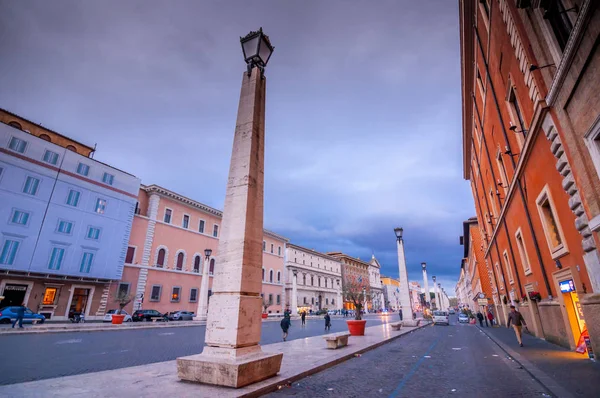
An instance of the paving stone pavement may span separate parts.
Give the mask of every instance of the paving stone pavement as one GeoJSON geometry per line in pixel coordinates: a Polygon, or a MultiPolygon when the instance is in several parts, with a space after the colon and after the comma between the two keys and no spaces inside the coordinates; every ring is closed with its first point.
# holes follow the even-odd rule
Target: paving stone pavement
{"type": "Polygon", "coordinates": [[[451,326],[429,326],[418,332],[393,341],[378,348],[321,372],[295,382],[291,387],[284,387],[269,396],[326,397],[468,397],[551,397],[551,393],[506,355],[502,350],[475,327],[471,325],[461,325],[451,321],[451,326]]]}

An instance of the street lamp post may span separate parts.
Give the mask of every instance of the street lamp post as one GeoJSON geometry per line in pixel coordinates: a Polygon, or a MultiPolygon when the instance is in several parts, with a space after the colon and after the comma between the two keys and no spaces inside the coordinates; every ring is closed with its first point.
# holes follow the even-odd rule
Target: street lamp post
{"type": "Polygon", "coordinates": [[[425,303],[431,305],[430,301],[430,295],[429,291],[427,273],[426,264],[427,263],[423,262],[421,263],[422,269],[424,283],[425,293],[425,303]]]}
{"type": "Polygon", "coordinates": [[[437,286],[437,292],[439,303],[439,308],[437,309],[443,310],[443,303],[441,297],[441,283],[438,283],[437,286]]]}
{"type": "Polygon", "coordinates": [[[204,249],[205,257],[202,276],[200,293],[200,297],[199,301],[196,315],[194,318],[194,320],[206,321],[207,317],[208,303],[208,293],[209,271],[209,266],[210,260],[212,253],[212,249],[204,249]]]}
{"type": "Polygon", "coordinates": [[[435,305],[435,309],[440,309],[440,304],[438,300],[437,292],[436,275],[432,276],[432,277],[434,288],[434,295],[435,305]]]}
{"type": "Polygon", "coordinates": [[[402,314],[402,319],[412,320],[412,312],[409,289],[407,272],[404,249],[403,234],[403,228],[395,228],[394,230],[397,240],[398,264],[399,268],[400,296],[400,302],[402,314]]]}
{"type": "Polygon", "coordinates": [[[219,243],[219,266],[213,279],[213,293],[209,304],[204,349],[201,354],[177,358],[178,377],[183,380],[238,388],[276,375],[280,369],[283,353],[264,353],[259,344],[261,336],[262,245],[263,237],[265,110],[266,80],[263,72],[274,49],[262,28],[240,39],[247,67],[243,75],[238,111],[224,205],[219,243]]]}

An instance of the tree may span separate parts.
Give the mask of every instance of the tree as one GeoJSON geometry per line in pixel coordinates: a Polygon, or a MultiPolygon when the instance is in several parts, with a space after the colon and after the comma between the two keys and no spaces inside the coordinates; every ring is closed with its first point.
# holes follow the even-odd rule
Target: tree
{"type": "Polygon", "coordinates": [[[264,296],[262,304],[264,310],[264,314],[265,312],[266,314],[269,307],[271,304],[264,296]]]}
{"type": "Polygon", "coordinates": [[[449,299],[449,303],[451,307],[455,307],[458,306],[458,299],[455,297],[449,299]]]}
{"type": "Polygon", "coordinates": [[[125,306],[131,302],[134,298],[135,297],[133,294],[129,294],[127,291],[118,289],[116,293],[113,297],[115,302],[118,303],[119,307],[117,314],[121,314],[125,306]]]}
{"type": "Polygon", "coordinates": [[[353,275],[348,275],[345,280],[343,287],[342,293],[345,300],[352,302],[355,308],[355,320],[361,320],[362,316],[361,311],[362,311],[365,300],[370,297],[370,287],[367,278],[362,278],[362,276],[357,277],[353,275]]]}

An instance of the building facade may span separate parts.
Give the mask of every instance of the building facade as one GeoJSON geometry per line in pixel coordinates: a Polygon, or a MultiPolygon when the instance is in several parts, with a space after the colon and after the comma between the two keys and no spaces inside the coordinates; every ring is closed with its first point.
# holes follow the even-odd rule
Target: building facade
{"type": "Polygon", "coordinates": [[[140,180],[136,177],[88,157],[94,152],[92,148],[5,111],[0,111],[0,138],[0,260],[0,307],[22,304],[52,320],[65,320],[74,312],[84,313],[89,320],[103,317],[109,298],[110,285],[121,278],[140,180]]]}
{"type": "Polygon", "coordinates": [[[381,266],[380,264],[374,255],[372,255],[368,272],[369,272],[369,282],[371,293],[371,306],[370,310],[375,311],[385,310],[385,298],[383,294],[383,288],[381,280],[381,266]]]}
{"type": "Polygon", "coordinates": [[[384,298],[385,305],[388,310],[396,312],[401,309],[400,296],[399,292],[400,290],[400,284],[398,280],[390,277],[385,276],[381,276],[382,289],[384,298]]]}
{"type": "Polygon", "coordinates": [[[286,246],[285,279],[285,292],[286,302],[294,315],[304,311],[308,313],[322,310],[341,310],[343,305],[342,294],[342,264],[337,258],[300,246],[289,243],[286,246]]]}
{"type": "MultiPolygon", "coordinates": [[[[337,259],[341,264],[342,284],[344,284],[346,280],[353,278],[366,284],[367,281],[370,281],[369,276],[369,271],[371,264],[369,263],[340,252],[331,252],[326,254],[337,259]]],[[[373,306],[370,297],[370,292],[366,292],[366,299],[364,304],[364,310],[367,311],[373,306]]],[[[343,308],[349,310],[354,310],[354,304],[344,299],[343,308]]],[[[370,290],[370,283],[368,285],[370,290]]]]}
{"type": "MultiPolygon", "coordinates": [[[[157,185],[142,185],[139,190],[137,207],[125,260],[125,268],[122,281],[113,287],[114,293],[119,290],[135,298],[125,309],[130,312],[139,309],[154,309],[162,313],[183,310],[199,314],[203,293],[209,298],[203,304],[208,303],[211,292],[213,275],[218,264],[218,244],[222,215],[221,211],[213,208],[157,185]],[[211,254],[207,259],[205,255],[206,250],[210,250],[211,254]]],[[[263,295],[268,313],[281,313],[284,307],[283,299],[284,261],[286,239],[265,229],[263,245],[263,295]]]]}
{"type": "Polygon", "coordinates": [[[421,301],[421,297],[422,291],[421,287],[419,283],[415,281],[409,281],[409,292],[411,300],[411,306],[413,313],[423,312],[421,301]]]}
{"type": "Polygon", "coordinates": [[[585,320],[600,318],[600,304],[592,295],[600,290],[600,267],[596,221],[600,210],[600,184],[598,174],[598,117],[599,113],[597,67],[600,63],[600,56],[595,42],[600,30],[600,15],[596,2],[589,0],[521,1],[494,0],[460,0],[461,68],[462,72],[464,177],[471,183],[482,240],[484,261],[488,270],[493,302],[501,322],[506,322],[507,305],[530,306],[523,314],[536,335],[552,342],[574,349],[583,334],[588,330],[594,348],[600,349],[600,323],[585,320]]]}

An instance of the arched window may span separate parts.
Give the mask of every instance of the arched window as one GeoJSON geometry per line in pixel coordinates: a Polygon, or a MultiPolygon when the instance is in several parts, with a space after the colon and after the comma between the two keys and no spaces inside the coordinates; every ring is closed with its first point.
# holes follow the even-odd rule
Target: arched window
{"type": "Polygon", "coordinates": [[[196,257],[195,255],[194,262],[193,271],[196,273],[200,273],[201,259],[201,258],[198,254],[196,257]]]}
{"type": "Polygon", "coordinates": [[[266,269],[262,268],[262,281],[265,281],[265,270],[266,269]]]}
{"type": "Polygon", "coordinates": [[[210,275],[214,274],[215,263],[215,259],[211,259],[210,262],[209,269],[209,273],[210,275]]]}
{"type": "Polygon", "coordinates": [[[166,253],[165,249],[160,249],[158,253],[157,260],[157,264],[156,262],[157,267],[158,267],[162,268],[164,265],[166,253]]]}
{"type": "Polygon", "coordinates": [[[277,273],[277,282],[280,283],[281,283],[281,273],[279,270],[277,273]]]}
{"type": "Polygon", "coordinates": [[[273,270],[270,270],[269,275],[269,282],[271,282],[272,284],[273,280],[273,270]]]}
{"type": "Polygon", "coordinates": [[[51,137],[46,134],[42,134],[38,137],[41,139],[46,141],[51,142],[51,137]]]}
{"type": "Polygon", "coordinates": [[[70,145],[69,145],[65,148],[71,151],[76,152],[76,148],[74,146],[70,145]]]}
{"type": "Polygon", "coordinates": [[[22,130],[22,127],[18,122],[14,121],[10,121],[12,122],[7,123],[11,126],[20,130],[22,130]]]}
{"type": "Polygon", "coordinates": [[[182,252],[180,252],[177,257],[176,268],[178,270],[182,270],[183,266],[184,258],[184,253],[182,252]]]}

